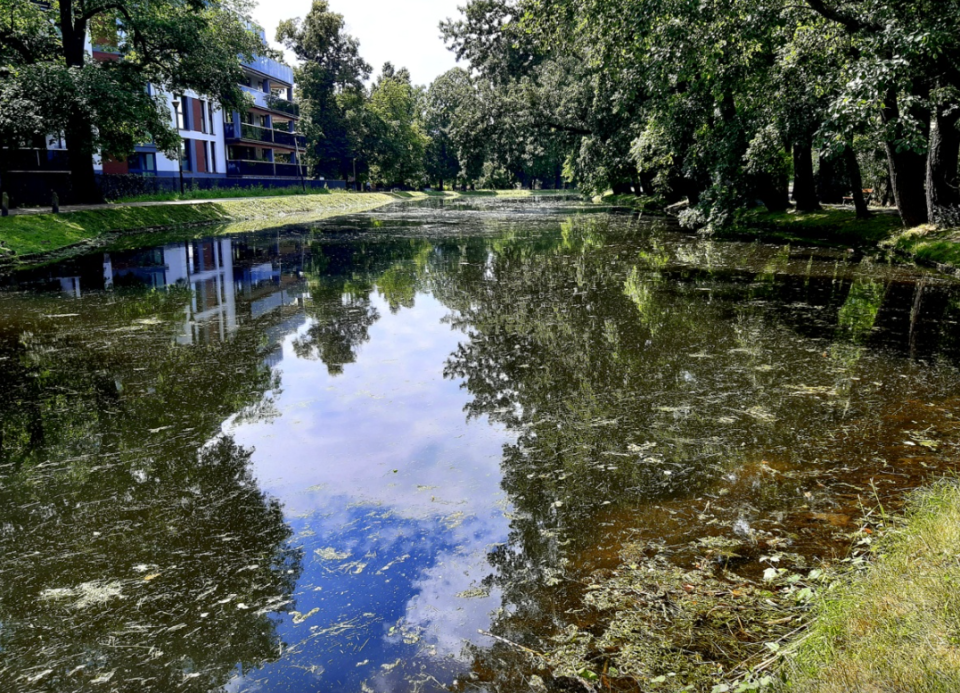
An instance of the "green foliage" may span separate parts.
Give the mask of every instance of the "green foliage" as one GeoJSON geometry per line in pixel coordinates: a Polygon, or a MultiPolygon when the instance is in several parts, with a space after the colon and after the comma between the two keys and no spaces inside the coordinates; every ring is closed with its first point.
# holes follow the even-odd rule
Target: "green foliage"
{"type": "Polygon", "coordinates": [[[474,88],[469,73],[461,68],[454,68],[435,79],[426,92],[423,107],[423,123],[430,140],[426,150],[425,168],[429,183],[453,182],[461,176],[460,152],[468,152],[463,140],[471,135],[463,128],[471,118],[467,114],[476,109],[474,88]]]}
{"type": "Polygon", "coordinates": [[[404,68],[398,71],[387,62],[370,92],[363,119],[364,131],[364,147],[369,166],[370,180],[379,185],[407,185],[418,187],[424,182],[424,158],[429,140],[423,129],[419,110],[420,92],[411,85],[409,74],[404,68]]]}
{"type": "MultiPolygon", "coordinates": [[[[796,173],[795,194],[807,210],[817,207],[812,149],[828,160],[854,148],[867,168],[864,188],[887,189],[886,173],[873,164],[879,151],[895,173],[892,183],[900,203],[923,207],[923,185],[903,152],[927,153],[932,113],[945,114],[952,129],[960,84],[960,15],[954,2],[887,3],[881,0],[858,2],[722,0],[689,3],[684,0],[473,0],[464,7],[462,19],[442,25],[447,40],[460,57],[468,59],[511,114],[504,120],[527,131],[553,133],[545,140],[557,145],[565,177],[590,192],[662,194],[669,203],[687,199],[694,209],[684,216],[688,225],[716,230],[736,224],[740,210],[762,202],[771,212],[786,209],[789,177],[796,173]]],[[[957,154],[950,150],[944,171],[955,171],[957,154]]],[[[510,153],[510,143],[496,142],[499,155],[510,153]]],[[[850,181],[863,180],[858,171],[850,181]]]]}
{"type": "Polygon", "coordinates": [[[307,164],[316,176],[346,179],[352,175],[354,159],[358,154],[355,140],[351,133],[347,110],[351,101],[363,92],[363,80],[370,76],[371,68],[359,55],[359,41],[344,32],[344,21],[341,15],[331,12],[327,0],[315,0],[305,19],[292,19],[281,22],[275,36],[302,61],[296,72],[298,97],[302,105],[301,126],[309,142],[306,154],[307,164]]]}
{"type": "Polygon", "coordinates": [[[20,0],[0,0],[0,100],[5,106],[0,112],[0,146],[19,146],[58,132],[65,134],[75,176],[85,170],[91,180],[74,180],[75,188],[92,183],[92,161],[85,160],[97,152],[118,158],[131,154],[136,144],[154,140],[162,151],[176,148],[178,137],[172,128],[162,91],[177,93],[191,88],[228,106],[244,103],[238,84],[243,75],[238,56],[248,57],[267,50],[257,34],[250,29],[246,0],[217,0],[200,4],[170,0],[150,3],[128,2],[94,3],[64,0],[47,9],[44,5],[20,0]],[[108,41],[118,60],[92,61],[84,51],[84,42],[89,31],[98,46],[108,41]]]}

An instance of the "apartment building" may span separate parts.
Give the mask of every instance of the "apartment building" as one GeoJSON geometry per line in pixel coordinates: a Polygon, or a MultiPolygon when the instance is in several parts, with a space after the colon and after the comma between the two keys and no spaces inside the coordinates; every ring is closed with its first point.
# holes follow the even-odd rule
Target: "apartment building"
{"type": "MultiPolygon", "coordinates": [[[[300,109],[294,101],[294,77],[292,68],[273,59],[258,56],[248,62],[243,62],[244,80],[239,87],[251,97],[249,108],[242,110],[221,110],[211,99],[191,91],[181,94],[157,93],[165,101],[182,141],[179,156],[173,157],[161,152],[152,144],[137,146],[135,154],[124,161],[96,161],[95,168],[104,174],[134,174],[151,177],[180,179],[181,174],[190,185],[201,179],[255,179],[259,182],[283,179],[298,181],[307,174],[298,163],[307,141],[297,131],[300,109]]],[[[95,36],[91,44],[91,54],[95,60],[117,59],[107,39],[95,36]]]]}
{"type": "MultiPolygon", "coordinates": [[[[307,141],[298,131],[299,108],[294,99],[294,76],[292,67],[272,59],[259,56],[242,63],[244,77],[239,87],[250,97],[246,108],[224,111],[209,97],[189,91],[179,94],[156,91],[153,95],[164,102],[182,139],[178,154],[160,152],[152,142],[138,145],[134,154],[122,160],[94,157],[94,169],[99,176],[134,175],[146,179],[140,187],[145,191],[177,189],[182,178],[185,186],[205,188],[262,185],[268,187],[300,186],[321,187],[343,187],[342,181],[308,181],[309,174],[300,164],[307,141]]],[[[62,137],[55,134],[38,140],[31,147],[4,152],[4,189],[12,191],[12,196],[18,203],[43,204],[49,200],[51,191],[57,191],[63,200],[69,197],[69,155],[62,137]]],[[[85,47],[94,61],[120,60],[115,29],[101,25],[90,30],[85,47]]],[[[266,42],[263,30],[260,37],[266,42]]]]}

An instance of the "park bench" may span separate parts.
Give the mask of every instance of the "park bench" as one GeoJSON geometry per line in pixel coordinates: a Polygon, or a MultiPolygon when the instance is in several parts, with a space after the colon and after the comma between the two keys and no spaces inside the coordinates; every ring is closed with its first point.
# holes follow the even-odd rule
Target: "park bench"
{"type": "MultiPolygon", "coordinates": [[[[868,205],[871,203],[874,189],[863,189],[862,192],[864,196],[865,200],[868,205]]],[[[843,205],[853,205],[854,201],[852,194],[851,195],[843,197],[843,205]]]]}

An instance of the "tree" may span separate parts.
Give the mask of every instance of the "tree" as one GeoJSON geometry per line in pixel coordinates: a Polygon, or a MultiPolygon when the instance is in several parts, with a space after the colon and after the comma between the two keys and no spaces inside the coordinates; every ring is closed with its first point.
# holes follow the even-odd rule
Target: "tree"
{"type": "Polygon", "coordinates": [[[459,116],[464,115],[467,109],[471,108],[471,103],[474,93],[469,74],[461,68],[455,68],[440,76],[431,84],[425,95],[423,121],[430,142],[426,150],[425,168],[429,181],[439,183],[439,189],[443,190],[445,181],[452,183],[461,174],[461,165],[458,154],[454,128],[459,116]]]}
{"type": "Polygon", "coordinates": [[[160,0],[148,4],[129,0],[61,0],[52,6],[17,0],[0,0],[0,54],[2,58],[4,114],[0,116],[0,132],[21,137],[28,132],[36,136],[63,132],[69,154],[74,199],[86,202],[101,199],[94,180],[93,155],[121,158],[132,153],[137,143],[154,140],[161,149],[171,150],[177,147],[177,136],[170,126],[170,116],[158,91],[179,92],[190,88],[228,106],[244,103],[239,84],[243,76],[238,56],[249,58],[266,50],[258,34],[251,30],[246,0],[160,0]],[[120,59],[93,62],[85,50],[85,41],[96,27],[95,41],[111,42],[120,59]],[[24,125],[12,122],[23,114],[29,117],[24,125]]]}
{"type": "Polygon", "coordinates": [[[351,99],[363,91],[363,82],[369,77],[372,68],[360,57],[358,40],[345,32],[343,16],[330,11],[327,0],[315,0],[305,19],[292,19],[281,22],[276,37],[303,62],[296,72],[298,95],[303,108],[301,121],[309,142],[307,160],[315,175],[334,178],[348,178],[351,174],[357,152],[350,135],[347,111],[351,99]]]}
{"type": "Polygon", "coordinates": [[[424,156],[429,140],[420,121],[418,103],[419,97],[410,80],[409,72],[402,67],[399,71],[389,62],[383,66],[381,73],[371,88],[365,107],[365,147],[370,169],[370,178],[377,184],[418,186],[424,179],[424,156]]]}

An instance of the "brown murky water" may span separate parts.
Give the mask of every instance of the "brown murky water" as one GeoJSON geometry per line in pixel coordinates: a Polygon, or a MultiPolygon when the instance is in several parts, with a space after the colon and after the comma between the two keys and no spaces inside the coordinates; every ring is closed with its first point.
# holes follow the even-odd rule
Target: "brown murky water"
{"type": "Polygon", "coordinates": [[[841,251],[713,241],[679,233],[663,223],[556,202],[409,205],[349,218],[238,235],[207,230],[191,237],[137,242],[4,278],[0,311],[0,689],[22,691],[335,691],[527,690],[531,665],[522,648],[540,651],[569,626],[591,629],[610,617],[582,604],[586,586],[618,569],[626,546],[657,545],[677,567],[718,561],[726,571],[757,582],[771,565],[815,565],[843,558],[863,536],[865,510],[896,507],[906,491],[955,466],[960,412],[960,286],[949,279],[841,251]]]}

